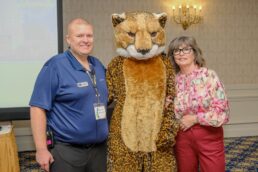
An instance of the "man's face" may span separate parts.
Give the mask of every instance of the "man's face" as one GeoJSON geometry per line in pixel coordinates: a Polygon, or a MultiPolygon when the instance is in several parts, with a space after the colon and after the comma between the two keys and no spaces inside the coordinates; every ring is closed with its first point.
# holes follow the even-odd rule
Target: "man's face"
{"type": "Polygon", "coordinates": [[[82,57],[88,56],[91,52],[93,48],[93,29],[91,25],[83,24],[73,24],[69,29],[68,34],[66,37],[67,42],[75,56],[82,57]]]}

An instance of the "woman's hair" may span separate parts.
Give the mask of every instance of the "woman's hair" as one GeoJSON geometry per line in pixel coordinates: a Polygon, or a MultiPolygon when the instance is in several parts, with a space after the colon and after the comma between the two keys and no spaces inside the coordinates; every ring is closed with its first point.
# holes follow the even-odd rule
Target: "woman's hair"
{"type": "Polygon", "coordinates": [[[179,48],[180,46],[185,45],[191,47],[194,53],[195,61],[196,64],[200,67],[206,66],[205,65],[205,61],[202,55],[202,52],[197,43],[194,37],[185,36],[181,36],[172,40],[169,45],[168,52],[168,57],[170,57],[175,68],[176,73],[178,73],[180,70],[179,66],[176,63],[174,57],[174,53],[173,55],[174,50],[179,48]]]}

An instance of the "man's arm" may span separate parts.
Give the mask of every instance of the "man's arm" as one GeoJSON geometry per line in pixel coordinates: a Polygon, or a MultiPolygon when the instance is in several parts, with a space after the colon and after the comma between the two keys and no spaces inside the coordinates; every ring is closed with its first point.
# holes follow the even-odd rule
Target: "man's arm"
{"type": "Polygon", "coordinates": [[[46,141],[46,111],[38,107],[33,107],[33,105],[30,109],[31,126],[33,135],[34,141],[36,148],[36,159],[42,169],[46,170],[48,172],[49,170],[49,164],[51,164],[54,160],[50,152],[48,151],[46,141]]]}

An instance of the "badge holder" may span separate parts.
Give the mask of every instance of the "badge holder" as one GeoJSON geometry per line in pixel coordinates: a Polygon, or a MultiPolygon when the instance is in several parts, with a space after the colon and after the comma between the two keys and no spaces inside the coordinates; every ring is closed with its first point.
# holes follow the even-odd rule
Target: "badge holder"
{"type": "Polygon", "coordinates": [[[94,106],[95,117],[97,119],[95,120],[106,119],[106,112],[105,105],[102,103],[95,103],[93,104],[94,106]]]}
{"type": "Polygon", "coordinates": [[[97,100],[97,101],[98,102],[93,104],[94,108],[95,118],[97,120],[106,119],[106,109],[104,104],[102,103],[100,103],[100,95],[98,91],[97,84],[96,76],[94,68],[90,65],[91,71],[90,73],[90,71],[86,71],[93,85],[95,92],[97,100]]]}

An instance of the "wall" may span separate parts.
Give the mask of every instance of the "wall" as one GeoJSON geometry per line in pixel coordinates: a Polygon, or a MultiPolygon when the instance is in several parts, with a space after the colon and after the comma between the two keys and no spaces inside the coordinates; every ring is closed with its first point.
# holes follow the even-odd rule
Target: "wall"
{"type": "Polygon", "coordinates": [[[111,14],[116,13],[121,13],[125,11],[138,11],[167,12],[169,17],[166,25],[167,39],[167,43],[178,35],[190,35],[195,37],[203,51],[205,57],[210,68],[215,69],[226,85],[233,84],[258,84],[258,60],[257,56],[258,52],[258,36],[257,32],[258,28],[258,0],[211,0],[207,1],[203,0],[196,0],[192,3],[203,4],[203,23],[190,26],[188,30],[183,30],[181,26],[174,23],[171,17],[171,8],[172,4],[179,4],[180,0],[129,0],[107,0],[103,1],[99,0],[91,1],[79,0],[73,1],[67,0],[63,0],[64,36],[67,30],[66,26],[71,19],[78,17],[83,17],[89,20],[95,27],[95,43],[94,54],[101,59],[103,63],[107,64],[112,58],[117,55],[115,51],[113,36],[113,31],[111,19],[111,14]]]}
{"type": "MultiPolygon", "coordinates": [[[[111,20],[111,14],[116,13],[121,13],[125,11],[136,11],[167,12],[169,16],[166,27],[167,39],[167,45],[172,38],[181,35],[190,35],[195,37],[203,51],[205,57],[207,61],[208,66],[216,71],[225,85],[230,103],[231,111],[231,115],[229,124],[225,125],[225,137],[229,137],[258,135],[258,63],[258,36],[257,32],[258,28],[258,0],[206,0],[194,1],[193,3],[202,4],[204,20],[201,24],[193,25],[187,30],[183,30],[181,26],[173,22],[171,16],[171,5],[180,3],[180,1],[166,0],[106,0],[105,1],[99,0],[92,1],[78,0],[74,1],[68,0],[63,0],[63,4],[64,36],[67,30],[66,26],[70,20],[76,17],[83,17],[87,19],[94,25],[95,37],[95,46],[93,54],[100,58],[104,64],[108,64],[112,57],[116,56],[113,38],[113,32],[111,20]]],[[[32,142],[30,130],[21,122],[15,123],[16,127],[17,141],[20,150],[31,149],[32,142]]]]}
{"type": "Polygon", "coordinates": [[[108,64],[112,57],[116,57],[113,35],[113,31],[111,19],[111,14],[116,13],[121,13],[127,11],[140,11],[165,12],[169,15],[166,27],[167,41],[167,46],[174,37],[182,35],[189,35],[195,37],[203,51],[208,66],[216,71],[223,82],[227,90],[231,108],[231,116],[229,124],[225,126],[225,136],[258,135],[258,128],[258,33],[257,34],[258,26],[258,0],[211,0],[207,1],[203,0],[183,0],[185,2],[196,4],[201,4],[203,8],[202,13],[204,18],[202,23],[190,26],[187,30],[183,30],[181,25],[175,24],[172,18],[172,5],[179,5],[182,1],[178,0],[150,0],[146,1],[140,0],[123,0],[89,1],[79,0],[75,1],[65,0],[63,2],[64,10],[64,36],[66,32],[66,26],[71,19],[78,17],[83,17],[89,20],[95,27],[95,43],[94,54],[101,59],[104,64],[108,64]]]}
{"type": "Polygon", "coordinates": [[[228,124],[224,126],[225,136],[226,137],[252,136],[256,135],[257,137],[258,133],[258,111],[257,113],[258,107],[258,87],[255,85],[231,85],[233,86],[228,86],[227,89],[230,106],[231,111],[230,116],[230,120],[228,124]]]}

